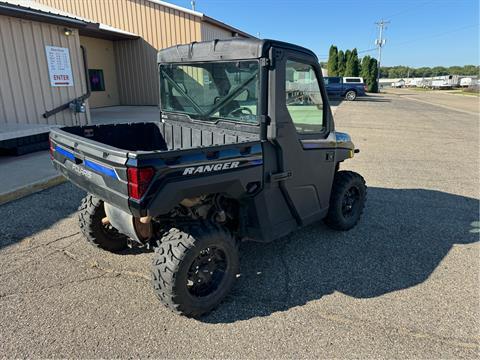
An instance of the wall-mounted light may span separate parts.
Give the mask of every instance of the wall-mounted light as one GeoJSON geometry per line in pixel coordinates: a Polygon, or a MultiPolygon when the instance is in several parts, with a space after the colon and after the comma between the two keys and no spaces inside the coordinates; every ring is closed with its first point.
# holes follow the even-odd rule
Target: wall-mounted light
{"type": "Polygon", "coordinates": [[[68,28],[64,28],[64,32],[65,36],[69,36],[72,35],[73,31],[73,30],[68,28]]]}

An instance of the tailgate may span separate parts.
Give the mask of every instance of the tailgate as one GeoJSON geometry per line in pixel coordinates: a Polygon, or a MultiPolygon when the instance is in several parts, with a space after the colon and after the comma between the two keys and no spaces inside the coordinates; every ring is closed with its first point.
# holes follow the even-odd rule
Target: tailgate
{"type": "Polygon", "coordinates": [[[86,191],[95,195],[107,202],[130,213],[127,178],[127,169],[126,164],[128,157],[128,152],[85,138],[65,132],[59,129],[53,129],[50,134],[52,161],[54,166],[64,176],[72,182],[86,191]]]}

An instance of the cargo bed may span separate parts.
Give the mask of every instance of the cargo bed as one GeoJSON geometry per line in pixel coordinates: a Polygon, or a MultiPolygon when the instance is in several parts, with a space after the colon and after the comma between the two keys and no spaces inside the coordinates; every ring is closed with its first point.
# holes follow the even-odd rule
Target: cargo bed
{"type": "Polygon", "coordinates": [[[66,127],[62,129],[53,129],[50,135],[50,149],[54,166],[66,177],[76,185],[121,209],[142,216],[146,214],[151,195],[141,196],[137,199],[131,197],[128,168],[142,169],[146,167],[154,168],[156,177],[169,175],[176,169],[180,169],[184,166],[206,163],[217,160],[227,160],[235,156],[248,157],[252,151],[252,146],[259,145],[258,126],[240,125],[227,122],[219,124],[176,119],[171,121],[66,127]]]}

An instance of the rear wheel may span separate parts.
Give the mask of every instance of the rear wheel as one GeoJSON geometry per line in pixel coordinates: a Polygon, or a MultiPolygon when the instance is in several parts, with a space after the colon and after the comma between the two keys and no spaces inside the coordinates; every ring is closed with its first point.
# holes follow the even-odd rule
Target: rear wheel
{"type": "Polygon", "coordinates": [[[106,216],[104,208],[104,202],[100,199],[93,195],[89,194],[82,200],[79,210],[78,216],[79,226],[81,231],[89,243],[95,246],[109,251],[116,252],[126,249],[128,246],[128,237],[120,233],[109,223],[104,224],[102,221],[106,216]]]}
{"type": "Polygon", "coordinates": [[[363,177],[357,173],[349,171],[338,171],[335,175],[330,201],[330,207],[325,221],[332,229],[347,231],[354,227],[358,222],[362,214],[365,205],[367,189],[363,177]]]}
{"type": "Polygon", "coordinates": [[[239,268],[238,248],[235,240],[229,231],[213,223],[204,223],[183,228],[172,228],[162,238],[155,249],[155,253],[152,266],[152,281],[156,294],[163,303],[174,312],[187,316],[196,317],[207,313],[216,307],[228,293],[234,284],[239,268]]]}
{"type": "Polygon", "coordinates": [[[345,95],[345,99],[349,101],[354,101],[356,99],[357,95],[355,91],[353,90],[349,90],[345,95]]]}

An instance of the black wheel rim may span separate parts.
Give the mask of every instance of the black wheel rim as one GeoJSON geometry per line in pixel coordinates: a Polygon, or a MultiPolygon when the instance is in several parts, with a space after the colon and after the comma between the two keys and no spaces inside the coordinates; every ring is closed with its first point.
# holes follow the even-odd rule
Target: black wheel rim
{"type": "Polygon", "coordinates": [[[227,258],[224,251],[217,247],[209,247],[200,251],[200,254],[195,258],[190,267],[187,274],[187,287],[190,294],[195,297],[205,297],[215,292],[219,287],[224,278],[227,267],[227,258]]]}
{"type": "Polygon", "coordinates": [[[342,202],[342,213],[345,218],[351,218],[355,216],[358,210],[358,208],[360,200],[360,192],[358,188],[356,187],[350,187],[345,193],[342,202]]]}

